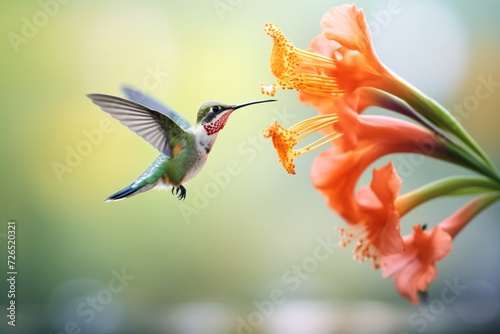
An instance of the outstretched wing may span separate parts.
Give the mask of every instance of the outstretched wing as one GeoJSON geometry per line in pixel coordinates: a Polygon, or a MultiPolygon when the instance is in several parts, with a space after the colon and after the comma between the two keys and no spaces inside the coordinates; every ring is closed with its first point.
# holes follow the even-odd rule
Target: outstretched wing
{"type": "Polygon", "coordinates": [[[108,113],[148,142],[160,152],[168,156],[172,156],[172,149],[169,142],[170,138],[182,136],[185,132],[179,125],[166,115],[138,103],[114,96],[102,94],[89,94],[88,97],[104,111],[108,113]]]}
{"type": "Polygon", "coordinates": [[[121,86],[122,90],[125,94],[127,98],[151,109],[159,111],[166,115],[179,125],[182,129],[187,130],[191,126],[189,122],[181,115],[169,107],[163,104],[141,92],[128,86],[121,86]]]}

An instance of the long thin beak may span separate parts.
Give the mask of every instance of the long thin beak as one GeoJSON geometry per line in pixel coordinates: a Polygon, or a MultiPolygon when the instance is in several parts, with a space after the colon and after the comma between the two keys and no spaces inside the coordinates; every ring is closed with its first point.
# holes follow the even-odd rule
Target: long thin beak
{"type": "Polygon", "coordinates": [[[255,104],[271,102],[278,101],[273,99],[269,99],[267,100],[258,100],[250,102],[240,104],[232,106],[233,111],[234,110],[247,106],[255,104]]]}

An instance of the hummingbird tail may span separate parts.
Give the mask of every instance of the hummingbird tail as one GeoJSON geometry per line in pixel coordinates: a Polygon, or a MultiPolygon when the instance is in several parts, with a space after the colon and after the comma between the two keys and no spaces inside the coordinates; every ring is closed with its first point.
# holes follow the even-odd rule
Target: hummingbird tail
{"type": "Polygon", "coordinates": [[[114,201],[118,201],[132,196],[146,191],[152,188],[156,185],[156,183],[148,184],[141,186],[138,185],[134,183],[108,197],[105,201],[107,202],[114,201]]]}

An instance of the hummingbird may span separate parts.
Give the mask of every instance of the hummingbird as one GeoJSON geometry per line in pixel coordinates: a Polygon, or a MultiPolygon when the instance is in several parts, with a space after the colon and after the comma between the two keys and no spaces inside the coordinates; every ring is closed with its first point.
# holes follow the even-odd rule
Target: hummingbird
{"type": "Polygon", "coordinates": [[[277,100],[257,100],[236,105],[210,101],[202,104],[198,110],[196,122],[192,127],[183,116],[152,98],[130,87],[122,87],[127,99],[105,94],[91,94],[87,95],[95,104],[152,145],[160,154],[152,164],[133,182],[128,186],[107,198],[105,202],[121,200],[155,188],[159,189],[172,187],[172,194],[176,195],[179,200],[184,200],[187,192],[183,184],[195,177],[200,171],[204,165],[219,133],[224,127],[233,111],[254,104],[272,102],[277,100]]]}

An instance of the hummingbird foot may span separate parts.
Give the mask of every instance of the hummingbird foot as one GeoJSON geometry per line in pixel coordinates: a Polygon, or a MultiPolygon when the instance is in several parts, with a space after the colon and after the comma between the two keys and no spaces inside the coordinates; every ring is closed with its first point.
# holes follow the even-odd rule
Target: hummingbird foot
{"type": "Polygon", "coordinates": [[[184,200],[186,196],[187,192],[186,188],[184,186],[180,185],[179,187],[173,187],[172,190],[172,194],[174,194],[180,200],[184,200]]]}

